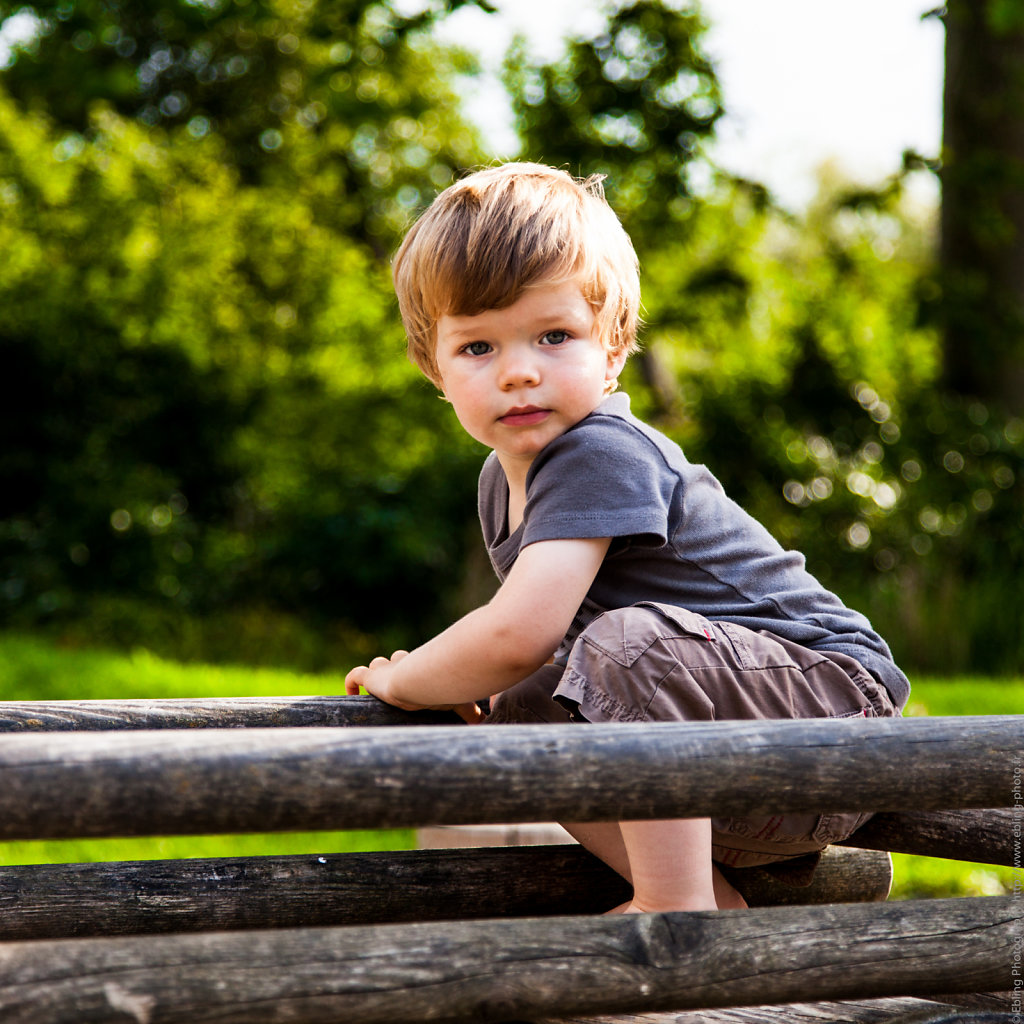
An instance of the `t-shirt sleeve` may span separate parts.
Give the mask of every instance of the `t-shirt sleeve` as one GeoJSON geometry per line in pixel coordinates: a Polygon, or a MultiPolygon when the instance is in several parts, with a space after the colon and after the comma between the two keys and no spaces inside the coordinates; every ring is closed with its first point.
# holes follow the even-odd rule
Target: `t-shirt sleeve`
{"type": "Polygon", "coordinates": [[[648,439],[619,418],[594,416],[551,442],[533,463],[527,483],[527,503],[524,513],[522,546],[544,540],[602,537],[633,538],[647,544],[658,545],[667,542],[670,503],[676,478],[665,465],[660,453],[648,439]]]}
{"type": "Polygon", "coordinates": [[[507,510],[506,503],[502,501],[503,491],[507,490],[504,474],[493,451],[484,462],[478,481],[478,514],[485,544],[489,551],[496,542],[502,531],[503,522],[507,520],[507,510]]]}

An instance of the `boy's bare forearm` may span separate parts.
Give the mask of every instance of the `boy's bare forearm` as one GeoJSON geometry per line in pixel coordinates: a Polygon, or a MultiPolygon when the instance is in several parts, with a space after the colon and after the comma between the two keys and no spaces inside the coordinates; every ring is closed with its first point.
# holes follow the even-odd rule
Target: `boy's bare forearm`
{"type": "Polygon", "coordinates": [[[468,721],[477,720],[473,702],[502,691],[544,664],[551,653],[543,642],[539,645],[520,637],[520,642],[503,627],[495,629],[493,609],[486,606],[470,613],[433,639],[411,652],[396,651],[391,658],[376,658],[369,665],[355,668],[346,676],[346,693],[358,693],[360,686],[387,703],[408,710],[427,708],[452,708],[468,721]]]}
{"type": "Polygon", "coordinates": [[[346,692],[355,694],[361,686],[384,701],[406,709],[460,705],[497,694],[540,668],[553,655],[589,587],[609,543],[607,539],[544,542],[526,548],[504,584],[490,603],[469,613],[440,634],[410,653],[400,652],[352,670],[346,678],[346,692]]]}

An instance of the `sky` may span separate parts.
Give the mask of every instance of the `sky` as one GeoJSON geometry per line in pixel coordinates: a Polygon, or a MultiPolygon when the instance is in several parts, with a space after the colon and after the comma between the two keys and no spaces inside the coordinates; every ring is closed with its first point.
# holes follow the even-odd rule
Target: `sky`
{"type": "MultiPolygon", "coordinates": [[[[817,168],[832,161],[854,180],[873,185],[899,169],[903,151],[910,148],[926,156],[936,156],[940,145],[944,33],[939,20],[920,16],[939,4],[934,0],[702,0],[701,7],[710,25],[704,48],[715,64],[723,89],[727,114],[719,123],[712,159],[727,170],[765,182],[785,205],[798,210],[814,195],[817,168]]],[[[540,56],[556,57],[560,34],[594,25],[598,4],[584,0],[491,0],[501,13],[498,22],[474,9],[464,9],[451,18],[445,34],[480,53],[485,66],[497,68],[512,31],[525,33],[540,56]]],[[[513,145],[508,114],[498,90],[480,86],[467,103],[467,113],[485,127],[496,155],[508,155],[513,145]]],[[[938,192],[926,174],[916,183],[921,201],[933,201],[938,192]]]]}

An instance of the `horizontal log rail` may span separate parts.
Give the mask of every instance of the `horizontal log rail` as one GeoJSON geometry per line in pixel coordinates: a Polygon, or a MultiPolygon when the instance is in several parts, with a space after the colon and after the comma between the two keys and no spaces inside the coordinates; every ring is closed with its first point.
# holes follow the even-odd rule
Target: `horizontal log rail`
{"type": "MultiPolygon", "coordinates": [[[[523,847],[44,865],[0,867],[0,941],[31,939],[283,927],[343,925],[575,914],[599,914],[629,899],[631,889],[621,877],[578,845],[523,847]]],[[[737,885],[752,906],[882,900],[892,879],[889,858],[884,853],[834,849],[825,854],[810,886],[798,888],[784,885],[758,869],[737,872],[737,885]]]]}
{"type": "Polygon", "coordinates": [[[1019,1024],[1013,1019],[1011,998],[1008,992],[1005,998],[994,998],[980,1005],[970,996],[953,996],[924,999],[917,997],[892,997],[880,999],[849,1000],[752,1007],[646,1014],[586,1015],[555,1019],[536,1019],[530,1024],[1019,1024]]]}
{"type": "Polygon", "coordinates": [[[271,697],[49,701],[0,701],[0,733],[67,731],[95,731],[157,729],[296,727],[344,727],[461,724],[461,720],[451,712],[426,711],[411,713],[390,706],[370,696],[301,696],[297,697],[271,697]]]}
{"type": "MultiPolygon", "coordinates": [[[[628,887],[614,872],[576,845],[204,859],[0,867],[0,940],[153,933],[177,931],[379,923],[548,914],[598,913],[629,898],[628,887]]],[[[1011,811],[965,811],[879,815],[847,842],[864,850],[829,849],[808,887],[786,885],[760,869],[735,870],[730,876],[752,906],[858,901],[883,898],[889,879],[888,858],[880,853],[865,857],[866,849],[937,853],[958,859],[1012,865],[1015,859],[1011,811]],[[871,827],[879,818],[883,823],[876,834],[871,827]]]]}
{"type": "Polygon", "coordinates": [[[0,839],[399,827],[424,825],[566,820],[589,821],[813,811],[935,809],[1004,806],[1012,802],[1013,764],[1024,752],[1024,716],[544,726],[335,729],[320,728],[17,734],[0,737],[0,839]]]}
{"type": "Polygon", "coordinates": [[[861,848],[1007,866],[1019,866],[1021,855],[1019,830],[1024,823],[1024,809],[1002,808],[1003,809],[890,812],[878,813],[842,844],[861,848]]]}
{"type": "Polygon", "coordinates": [[[4,943],[0,948],[0,1016],[6,1024],[46,1024],[128,1018],[156,1024],[277,1024],[284,1021],[396,1024],[423,1020],[489,1022],[580,1014],[755,1005],[825,999],[928,995],[938,989],[968,992],[1010,989],[1014,944],[1021,927],[1019,902],[1013,896],[873,904],[668,914],[538,918],[334,928],[310,928],[4,943]]]}

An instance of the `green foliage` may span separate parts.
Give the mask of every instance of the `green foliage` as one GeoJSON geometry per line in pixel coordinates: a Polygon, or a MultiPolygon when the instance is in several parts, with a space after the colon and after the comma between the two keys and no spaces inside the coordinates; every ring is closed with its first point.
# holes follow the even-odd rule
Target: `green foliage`
{"type": "Polygon", "coordinates": [[[29,44],[19,48],[3,76],[8,91],[24,109],[44,109],[64,130],[91,135],[94,104],[102,103],[145,126],[184,129],[197,139],[214,133],[224,146],[225,158],[248,181],[293,185],[298,170],[308,187],[320,192],[316,222],[342,227],[386,245],[433,184],[448,184],[455,169],[476,157],[475,139],[465,124],[447,112],[457,106],[448,84],[455,66],[449,56],[428,45],[424,32],[437,15],[475,0],[448,0],[409,17],[389,3],[370,4],[359,0],[298,3],[293,0],[219,0],[210,4],[178,0],[134,0],[113,4],[96,0],[39,0],[18,10],[33,15],[39,27],[29,44]]]}
{"type": "Polygon", "coordinates": [[[436,596],[455,585],[465,535],[451,524],[472,517],[472,489],[478,458],[456,432],[447,411],[406,362],[386,269],[365,247],[317,220],[322,184],[245,184],[228,162],[219,137],[194,138],[186,128],[154,129],[98,108],[88,135],[67,135],[39,115],[25,115],[0,94],[0,245],[9,257],[0,268],[0,352],[8,369],[2,411],[0,528],[5,614],[10,622],[72,621],[126,593],[152,608],[171,607],[192,618],[257,601],[320,624],[343,616],[368,628],[404,624],[421,633],[441,623],[436,596]]]}
{"type": "Polygon", "coordinates": [[[196,858],[231,858],[255,856],[282,856],[306,854],[330,854],[415,848],[415,830],[396,830],[255,834],[219,836],[185,836],[74,840],[13,841],[0,843],[0,865],[104,862],[196,858]]]}
{"type": "Polygon", "coordinates": [[[562,59],[548,65],[534,65],[521,41],[508,56],[505,78],[513,103],[524,152],[532,158],[569,169],[576,174],[607,174],[609,197],[637,245],[655,235],[663,239],[673,222],[684,222],[691,206],[690,166],[723,110],[718,80],[699,43],[705,23],[691,8],[654,0],[636,0],[613,10],[599,35],[571,40],[562,59]]]}
{"type": "Polygon", "coordinates": [[[890,899],[899,900],[1006,895],[1014,891],[1016,873],[1014,867],[955,861],[893,853],[893,883],[890,899]]]}
{"type": "Polygon", "coordinates": [[[1024,675],[1001,677],[971,675],[967,676],[932,676],[914,677],[910,702],[905,710],[906,716],[946,716],[1024,714],[1024,675]]]}
{"type": "MultiPolygon", "coordinates": [[[[449,621],[481,571],[465,557],[475,538],[473,488],[481,454],[406,360],[385,261],[406,221],[458,170],[484,155],[455,103],[454,83],[473,61],[434,46],[426,30],[459,0],[406,16],[403,4],[342,3],[41,0],[30,8],[39,30],[0,71],[0,351],[5,367],[0,423],[0,619],[60,635],[199,657],[330,666],[351,650],[410,646],[449,621]]],[[[636,241],[644,274],[646,346],[625,373],[636,410],[672,435],[785,544],[805,552],[814,573],[869,615],[908,667],[1019,671],[1024,659],[1015,595],[1024,554],[1024,426],[994,404],[944,393],[940,329],[950,316],[950,281],[936,272],[934,227],[902,201],[902,173],[875,190],[825,180],[819,201],[800,218],[778,211],[763,186],[716,177],[701,152],[724,106],[713,66],[703,51],[701,18],[679,3],[642,0],[613,7],[597,35],[569,40],[562,58],[538,67],[520,43],[506,65],[525,157],[609,175],[608,192],[636,241]]]]}
{"type": "Polygon", "coordinates": [[[880,192],[855,192],[833,180],[803,219],[781,214],[741,185],[694,210],[686,236],[674,249],[647,259],[648,355],[671,385],[645,391],[643,381],[630,382],[644,414],[659,420],[696,461],[707,462],[735,498],[766,524],[785,545],[805,552],[812,572],[870,615],[905,664],[922,669],[1016,671],[1024,662],[1018,613],[1011,600],[1024,556],[1024,423],[985,405],[936,390],[941,340],[927,313],[932,300],[930,227],[903,203],[898,182],[880,192]]]}
{"type": "Polygon", "coordinates": [[[254,696],[298,696],[343,693],[344,673],[311,674],[282,669],[202,664],[184,664],[161,657],[140,646],[128,654],[94,648],[78,649],[19,634],[0,633],[0,693],[4,700],[176,699],[180,698],[254,696]]]}

